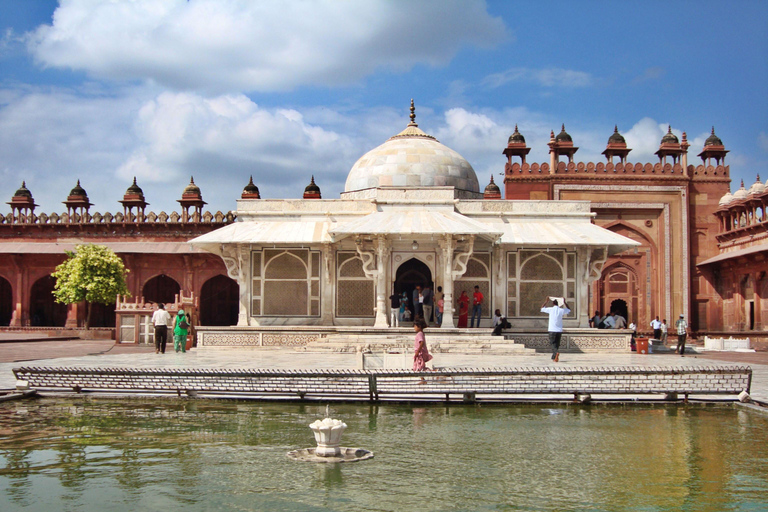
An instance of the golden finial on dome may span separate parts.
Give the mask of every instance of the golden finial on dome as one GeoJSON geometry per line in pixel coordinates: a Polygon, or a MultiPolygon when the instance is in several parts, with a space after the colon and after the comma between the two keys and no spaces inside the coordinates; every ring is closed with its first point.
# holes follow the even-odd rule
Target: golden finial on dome
{"type": "Polygon", "coordinates": [[[410,104],[410,125],[417,126],[418,126],[415,122],[415,110],[414,101],[415,100],[411,99],[410,104]]]}

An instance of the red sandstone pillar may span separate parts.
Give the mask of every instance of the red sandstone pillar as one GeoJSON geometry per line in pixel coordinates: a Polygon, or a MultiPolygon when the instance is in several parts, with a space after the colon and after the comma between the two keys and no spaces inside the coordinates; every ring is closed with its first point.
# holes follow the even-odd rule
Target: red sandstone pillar
{"type": "Polygon", "coordinates": [[[78,328],[78,310],[79,312],[78,304],[69,304],[67,310],[67,317],[65,323],[65,328],[78,328]]]}

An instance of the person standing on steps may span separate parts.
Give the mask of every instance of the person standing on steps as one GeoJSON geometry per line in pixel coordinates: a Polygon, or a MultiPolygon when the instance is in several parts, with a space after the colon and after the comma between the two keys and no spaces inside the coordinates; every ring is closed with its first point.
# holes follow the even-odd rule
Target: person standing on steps
{"type": "Polygon", "coordinates": [[[180,351],[184,354],[186,351],[186,344],[187,336],[190,326],[189,317],[182,308],[178,312],[173,325],[173,334],[174,348],[177,353],[180,351]]]}
{"type": "Polygon", "coordinates": [[[459,306],[458,328],[467,328],[467,323],[469,307],[469,298],[466,291],[462,290],[461,294],[458,300],[459,306]]]}
{"type": "Polygon", "coordinates": [[[413,318],[414,322],[417,318],[423,318],[423,301],[422,286],[417,284],[413,292],[413,318]]]}
{"type": "Polygon", "coordinates": [[[171,319],[170,314],[166,311],[163,303],[158,303],[158,309],[153,313],[152,322],[155,328],[155,343],[156,353],[165,353],[168,333],[168,325],[171,319]]]}
{"type": "Polygon", "coordinates": [[[389,297],[391,302],[390,319],[390,327],[399,327],[400,317],[400,310],[401,304],[400,295],[393,291],[393,294],[389,297]]]}
{"type": "Polygon", "coordinates": [[[423,320],[419,319],[416,319],[413,326],[416,333],[414,344],[414,356],[413,371],[425,371],[427,368],[425,364],[433,358],[433,356],[429,354],[426,344],[424,329],[426,326],[423,320]]]}
{"type": "Polygon", "coordinates": [[[653,338],[661,341],[662,331],[662,324],[659,319],[659,316],[656,316],[655,319],[650,322],[650,326],[652,327],[653,333],[653,338]]]}
{"type": "Polygon", "coordinates": [[[480,323],[482,312],[482,305],[484,298],[483,294],[480,291],[479,286],[476,285],[474,288],[473,299],[473,304],[470,325],[471,328],[475,327],[475,317],[477,317],[477,327],[480,328],[480,323]]]}
{"type": "Polygon", "coordinates": [[[430,284],[426,284],[422,292],[423,302],[423,308],[424,320],[427,327],[429,327],[432,314],[433,310],[434,299],[434,295],[432,290],[430,284]]]}
{"type": "Polygon", "coordinates": [[[559,350],[563,327],[563,317],[571,312],[563,298],[563,307],[559,306],[558,300],[547,297],[541,307],[541,312],[549,315],[548,329],[549,341],[552,347],[552,359],[555,363],[559,361],[559,350]],[[549,307],[544,307],[552,300],[553,306],[549,307]]]}
{"type": "Polygon", "coordinates": [[[661,340],[663,345],[666,345],[668,337],[668,330],[667,321],[665,318],[662,322],[661,329],[661,336],[662,336],[661,340]]]}
{"type": "Polygon", "coordinates": [[[436,323],[439,328],[442,324],[444,309],[444,295],[442,291],[442,287],[438,286],[437,291],[438,292],[435,311],[436,323]]]}
{"type": "Polygon", "coordinates": [[[681,354],[679,355],[684,356],[685,347],[687,335],[687,331],[688,325],[684,318],[684,314],[680,314],[678,319],[675,323],[675,325],[678,337],[678,342],[677,347],[675,352],[681,354]]]}

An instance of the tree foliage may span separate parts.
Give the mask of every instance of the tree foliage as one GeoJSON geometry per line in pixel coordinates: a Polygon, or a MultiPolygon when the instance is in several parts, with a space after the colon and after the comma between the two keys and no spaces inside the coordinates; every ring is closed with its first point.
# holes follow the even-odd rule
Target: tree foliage
{"type": "Polygon", "coordinates": [[[86,323],[86,329],[90,324],[91,303],[114,304],[117,294],[129,295],[125,277],[128,271],[119,257],[111,250],[104,246],[89,244],[76,246],[75,252],[67,252],[68,258],[56,268],[52,275],[56,280],[53,293],[56,301],[65,304],[70,304],[84,301],[88,303],[88,313],[86,323]]]}

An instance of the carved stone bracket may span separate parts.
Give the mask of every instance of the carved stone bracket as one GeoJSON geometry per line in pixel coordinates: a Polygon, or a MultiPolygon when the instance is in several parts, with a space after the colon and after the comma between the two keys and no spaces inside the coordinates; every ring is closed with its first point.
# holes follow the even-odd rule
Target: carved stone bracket
{"type": "Polygon", "coordinates": [[[363,270],[367,279],[374,279],[378,274],[378,270],[370,267],[374,264],[376,258],[376,254],[372,251],[363,251],[362,246],[362,242],[356,242],[356,250],[363,263],[363,270]]]}
{"type": "Polygon", "coordinates": [[[456,253],[453,260],[452,273],[453,280],[458,279],[464,275],[467,269],[468,260],[473,253],[474,243],[475,236],[470,234],[466,252],[456,253]]]}
{"type": "Polygon", "coordinates": [[[603,265],[608,258],[608,251],[607,247],[591,249],[587,262],[585,276],[585,280],[587,283],[591,283],[597,280],[601,277],[603,265]]]}
{"type": "Polygon", "coordinates": [[[239,281],[240,273],[240,268],[237,248],[226,244],[222,244],[220,254],[226,268],[228,276],[234,280],[239,281]]]}

